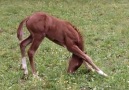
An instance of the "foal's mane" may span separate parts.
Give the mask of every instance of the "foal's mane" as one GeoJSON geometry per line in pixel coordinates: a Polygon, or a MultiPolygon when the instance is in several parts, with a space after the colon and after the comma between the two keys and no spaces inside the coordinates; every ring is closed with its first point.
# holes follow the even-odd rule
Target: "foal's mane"
{"type": "Polygon", "coordinates": [[[84,44],[84,41],[82,36],[79,30],[80,29],[78,29],[73,25],[69,22],[68,22],[74,29],[78,34],[80,38],[82,45],[84,44]]]}

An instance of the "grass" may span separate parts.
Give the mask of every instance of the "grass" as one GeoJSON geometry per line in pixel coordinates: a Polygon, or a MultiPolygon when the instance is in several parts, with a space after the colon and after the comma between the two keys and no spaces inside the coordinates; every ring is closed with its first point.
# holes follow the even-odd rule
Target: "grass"
{"type": "MultiPolygon", "coordinates": [[[[129,88],[129,41],[128,43],[129,35],[129,4],[128,0],[0,0],[0,86],[1,90],[128,90],[129,88]],[[27,80],[22,79],[23,72],[20,70],[21,58],[19,47],[19,42],[16,36],[17,28],[20,22],[27,16],[32,14],[32,12],[43,11],[48,13],[52,15],[69,21],[73,24],[78,27],[84,38],[85,44],[85,49],[88,53],[93,59],[95,64],[96,64],[104,71],[110,76],[105,78],[97,74],[92,72],[88,73],[85,67],[81,66],[75,74],[71,75],[66,73],[68,65],[68,60],[71,55],[67,50],[53,43],[47,39],[45,39],[39,48],[35,56],[36,68],[42,80],[40,81],[33,78],[30,69],[29,62],[28,60],[29,75],[27,80]]],[[[28,33],[26,29],[24,29],[25,33],[26,37],[28,33]]]]}

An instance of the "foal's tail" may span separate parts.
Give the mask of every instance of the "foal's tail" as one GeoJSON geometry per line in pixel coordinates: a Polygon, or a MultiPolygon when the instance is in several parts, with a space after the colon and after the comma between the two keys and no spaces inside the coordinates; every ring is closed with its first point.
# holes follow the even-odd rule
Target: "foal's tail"
{"type": "Polygon", "coordinates": [[[29,18],[28,16],[27,18],[26,18],[20,23],[18,28],[17,31],[17,36],[20,41],[22,40],[23,33],[22,28],[23,30],[23,26],[29,18]]]}

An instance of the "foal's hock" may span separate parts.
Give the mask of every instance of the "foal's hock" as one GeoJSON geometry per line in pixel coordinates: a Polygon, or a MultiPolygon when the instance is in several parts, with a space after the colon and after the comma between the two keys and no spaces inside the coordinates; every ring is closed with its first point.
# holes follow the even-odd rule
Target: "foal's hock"
{"type": "Polygon", "coordinates": [[[92,60],[88,55],[84,53],[84,49],[83,40],[81,35],[77,29],[70,23],[66,21],[62,20],[59,19],[49,15],[43,12],[38,12],[24,19],[20,24],[17,30],[17,36],[20,41],[21,41],[20,46],[21,53],[22,57],[22,69],[24,70],[24,74],[28,74],[28,72],[25,55],[25,50],[26,46],[30,44],[31,42],[31,45],[28,51],[28,55],[32,71],[33,75],[36,75],[36,73],[34,61],[34,55],[40,44],[44,38],[44,37],[48,37],[47,38],[55,43],[64,47],[73,54],[69,61],[68,73],[72,73],[76,71],[82,64],[83,63],[89,68],[91,69],[93,68],[95,71],[104,76],[107,76],[104,72],[97,67],[92,61],[92,60]],[[27,39],[22,40],[23,33],[22,29],[24,24],[26,24],[26,26],[30,34],[27,39]],[[88,65],[92,66],[93,67],[91,68],[88,65]]]}

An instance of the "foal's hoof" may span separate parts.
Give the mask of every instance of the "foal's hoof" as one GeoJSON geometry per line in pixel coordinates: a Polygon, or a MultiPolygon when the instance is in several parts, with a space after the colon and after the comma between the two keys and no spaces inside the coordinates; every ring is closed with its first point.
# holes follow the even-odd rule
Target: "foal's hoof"
{"type": "Polygon", "coordinates": [[[102,71],[100,70],[96,72],[99,72],[97,73],[105,77],[107,77],[109,76],[102,71]]]}
{"type": "Polygon", "coordinates": [[[39,74],[33,74],[33,79],[38,79],[39,81],[43,80],[37,75],[39,74]]]}
{"type": "Polygon", "coordinates": [[[108,75],[104,73],[103,76],[108,77],[108,75]]]}
{"type": "Polygon", "coordinates": [[[20,79],[27,80],[28,79],[28,75],[27,74],[23,74],[22,78],[20,79]]]}

